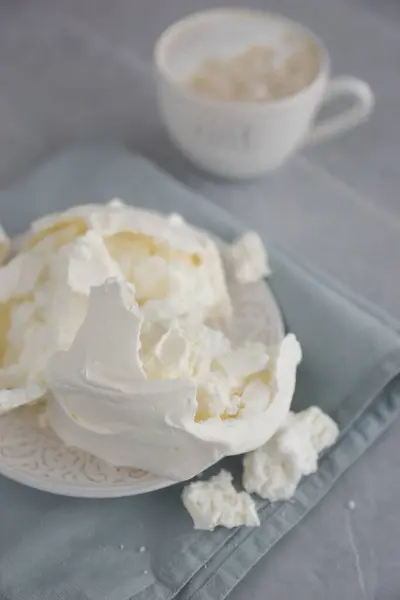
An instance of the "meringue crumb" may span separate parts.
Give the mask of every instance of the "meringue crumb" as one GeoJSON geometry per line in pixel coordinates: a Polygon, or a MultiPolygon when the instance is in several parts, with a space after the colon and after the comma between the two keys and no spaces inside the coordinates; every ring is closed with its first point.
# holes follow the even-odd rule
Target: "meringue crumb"
{"type": "MultiPolygon", "coordinates": [[[[0,295],[7,307],[8,331],[3,326],[4,364],[21,371],[22,384],[40,381],[40,387],[27,394],[24,389],[2,390],[1,412],[41,398],[47,391],[51,396],[50,426],[65,445],[77,447],[114,465],[123,464],[125,468],[141,468],[184,482],[227,454],[236,454],[256,448],[273,434],[288,410],[294,387],[298,352],[288,336],[279,350],[274,348],[272,366],[268,365],[269,349],[261,343],[243,341],[242,348],[233,347],[227,331],[206,324],[212,319],[229,318],[232,312],[222,258],[213,237],[190,226],[178,215],[167,216],[124,205],[119,199],[106,204],[79,206],[34,222],[20,244],[20,251],[1,271],[0,295]],[[140,388],[152,404],[142,423],[143,439],[137,439],[136,399],[140,388]],[[126,412],[126,434],[116,441],[121,416],[115,402],[115,388],[129,401],[130,410],[126,412]],[[151,432],[156,427],[160,442],[155,452],[151,432]],[[111,435],[101,435],[94,424],[105,427],[111,435]],[[278,395],[281,408],[269,407],[278,395]],[[101,410],[97,400],[101,389],[104,396],[101,410]],[[85,399],[85,413],[80,407],[78,395],[85,399]],[[186,459],[182,462],[176,458],[179,448],[186,459]],[[210,441],[207,429],[215,431],[210,441]],[[124,373],[132,374],[127,383],[124,373]],[[205,426],[196,423],[208,420],[205,426]]],[[[266,274],[266,258],[260,237],[249,231],[234,246],[240,263],[239,278],[251,282],[266,274]]],[[[253,524],[256,520],[249,497],[237,495],[233,486],[221,484],[218,497],[230,496],[235,511],[222,515],[230,527],[246,513],[253,524]]],[[[40,427],[47,427],[45,415],[38,417],[40,427]]]]}
{"type": "Polygon", "coordinates": [[[244,467],[243,476],[243,485],[247,492],[256,493],[263,498],[272,502],[291,499],[295,493],[302,476],[314,473],[318,467],[318,458],[321,453],[335,443],[339,433],[338,425],[317,406],[312,406],[307,409],[298,413],[289,413],[285,423],[265,445],[245,455],[243,462],[244,467]]]}
{"type": "Polygon", "coordinates": [[[231,247],[231,256],[236,280],[240,283],[245,284],[259,281],[263,278],[271,274],[271,270],[268,261],[267,254],[260,236],[255,231],[248,231],[233,243],[231,247]]]}
{"type": "Polygon", "coordinates": [[[232,474],[222,469],[218,474],[212,477],[207,481],[195,481],[186,486],[182,493],[182,500],[194,523],[194,528],[211,531],[220,526],[232,528],[244,525],[250,527],[260,526],[260,522],[255,503],[248,493],[242,491],[238,492],[232,484],[232,474]]]}

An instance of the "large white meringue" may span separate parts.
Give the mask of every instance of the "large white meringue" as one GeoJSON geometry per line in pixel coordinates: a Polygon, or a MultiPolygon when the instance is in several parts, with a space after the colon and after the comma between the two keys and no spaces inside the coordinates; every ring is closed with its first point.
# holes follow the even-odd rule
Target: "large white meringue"
{"type": "MultiPolygon", "coordinates": [[[[50,425],[65,443],[85,450],[114,465],[141,468],[175,480],[187,480],[224,456],[253,450],[266,442],[283,423],[289,411],[301,352],[295,337],[289,334],[276,350],[251,341],[237,348],[220,329],[210,327],[231,316],[232,308],[219,249],[210,236],[190,226],[178,215],[167,216],[127,206],[117,199],[108,204],[79,206],[34,222],[29,231],[12,245],[19,253],[0,269],[0,414],[45,397],[49,411],[50,425]]],[[[265,270],[258,251],[257,265],[246,280],[263,277],[265,270]]],[[[240,253],[236,258],[246,264],[252,253],[249,245],[240,253]]]]}
{"type": "Polygon", "coordinates": [[[294,389],[296,368],[301,356],[300,348],[294,336],[290,335],[285,338],[275,359],[270,383],[267,387],[268,403],[257,410],[240,412],[232,419],[210,418],[199,422],[195,420],[197,408],[196,387],[193,381],[180,379],[164,380],[146,380],[139,359],[139,336],[141,325],[141,315],[135,301],[133,289],[123,282],[111,281],[91,290],[87,316],[69,351],[55,353],[49,362],[46,373],[46,382],[54,397],[49,407],[50,424],[66,444],[81,448],[115,465],[141,468],[175,480],[186,480],[227,455],[247,452],[265,443],[283,423],[288,413],[294,389]]]}

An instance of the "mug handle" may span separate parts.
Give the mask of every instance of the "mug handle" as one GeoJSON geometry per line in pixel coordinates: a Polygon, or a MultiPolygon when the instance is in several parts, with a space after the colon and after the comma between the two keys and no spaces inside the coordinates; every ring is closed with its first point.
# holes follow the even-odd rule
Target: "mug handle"
{"type": "Polygon", "coordinates": [[[375,97],[370,87],[366,82],[350,76],[343,76],[332,79],[329,83],[322,105],[326,104],[339,97],[346,96],[353,97],[353,105],[339,115],[317,122],[310,131],[305,141],[305,145],[316,143],[335,136],[347,130],[355,127],[367,119],[373,109],[375,102],[375,97]]]}

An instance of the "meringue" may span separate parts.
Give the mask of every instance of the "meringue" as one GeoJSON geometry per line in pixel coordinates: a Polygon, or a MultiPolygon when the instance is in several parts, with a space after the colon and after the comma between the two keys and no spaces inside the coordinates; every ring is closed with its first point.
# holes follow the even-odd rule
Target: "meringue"
{"type": "MultiPolygon", "coordinates": [[[[64,443],[91,453],[113,465],[140,468],[174,480],[187,480],[225,456],[251,451],[263,444],[282,426],[290,409],[301,351],[294,335],[288,335],[276,349],[259,342],[250,342],[237,346],[214,323],[230,320],[232,307],[219,248],[210,236],[190,226],[178,215],[167,216],[128,206],[116,199],[107,204],[78,206],[36,221],[18,241],[18,252],[0,271],[0,413],[45,398],[49,424],[64,443]]],[[[257,257],[258,273],[266,274],[257,257]]]]}
{"type": "Polygon", "coordinates": [[[260,237],[256,232],[251,231],[244,234],[232,244],[230,253],[234,271],[237,281],[244,284],[258,281],[264,277],[270,275],[271,271],[268,261],[267,255],[264,246],[260,237]]]}
{"type": "Polygon", "coordinates": [[[33,382],[25,388],[3,389],[0,390],[0,415],[15,409],[31,402],[37,401],[45,395],[46,391],[45,387],[33,382]]]}
{"type": "Polygon", "coordinates": [[[9,328],[7,334],[7,346],[3,358],[3,363],[7,368],[16,362],[24,370],[26,382],[42,380],[43,371],[49,359],[56,350],[69,347],[86,314],[87,299],[91,286],[102,282],[111,276],[122,279],[123,275],[118,266],[110,257],[99,233],[91,231],[54,251],[49,253],[43,244],[29,252],[23,252],[11,260],[0,272],[0,280],[5,277],[5,272],[12,267],[16,272],[15,262],[22,258],[21,264],[27,267],[19,271],[20,276],[15,287],[11,289],[17,290],[20,300],[11,307],[9,328]],[[25,278],[25,271],[29,272],[30,276],[25,278]],[[21,281],[26,286],[21,289],[21,281]]]}
{"type": "Polygon", "coordinates": [[[232,474],[222,469],[219,474],[212,477],[207,481],[196,481],[185,487],[182,493],[182,501],[193,520],[195,529],[212,531],[218,526],[229,528],[241,526],[255,527],[260,525],[255,502],[247,492],[238,492],[232,484],[232,474]]]}
{"type": "Polygon", "coordinates": [[[232,309],[218,249],[209,237],[188,226],[185,222],[124,205],[121,201],[115,200],[106,205],[90,205],[73,208],[63,213],[48,216],[35,222],[19,243],[20,252],[0,269],[0,354],[5,368],[17,364],[25,371],[25,382],[42,378],[43,369],[49,358],[56,350],[69,347],[86,313],[88,294],[91,286],[100,284],[110,277],[127,280],[135,285],[138,301],[143,305],[160,302],[165,306],[170,318],[195,311],[203,318],[217,314],[229,317],[232,309]],[[159,276],[155,277],[157,264],[159,276]]]}
{"type": "Polygon", "coordinates": [[[142,316],[135,300],[133,287],[125,282],[111,280],[91,290],[87,315],[69,350],[55,353],[48,362],[45,381],[54,398],[49,404],[50,423],[60,438],[68,445],[76,446],[97,456],[114,465],[140,468],[176,480],[187,480],[227,455],[243,453],[258,447],[271,437],[284,421],[289,410],[295,383],[295,371],[301,355],[298,343],[292,335],[286,336],[275,357],[271,357],[270,403],[242,416],[239,405],[237,417],[223,419],[206,415],[200,420],[196,419],[198,408],[196,382],[191,379],[147,379],[139,355],[142,316]]]}
{"type": "Polygon", "coordinates": [[[30,229],[24,237],[23,248],[34,248],[37,243],[51,235],[55,236],[55,243],[81,235],[87,231],[94,231],[103,237],[111,256],[120,264],[126,279],[142,290],[143,298],[137,298],[144,302],[149,295],[152,300],[160,296],[168,298],[178,314],[187,313],[193,310],[204,311],[207,317],[229,316],[232,310],[224,276],[221,259],[217,246],[208,235],[190,226],[182,219],[177,219],[175,215],[169,217],[153,212],[126,205],[120,199],[115,199],[107,204],[91,204],[73,207],[64,212],[46,216],[32,223],[30,229]],[[153,290],[146,288],[152,281],[149,269],[157,268],[157,296],[152,295],[153,290]]]}
{"type": "Polygon", "coordinates": [[[263,498],[271,501],[286,500],[292,498],[302,477],[315,472],[318,466],[318,455],[335,443],[339,434],[339,430],[337,424],[317,406],[313,406],[298,413],[289,413],[285,423],[265,445],[246,455],[244,459],[243,484],[245,489],[251,493],[255,492],[263,498]]]}

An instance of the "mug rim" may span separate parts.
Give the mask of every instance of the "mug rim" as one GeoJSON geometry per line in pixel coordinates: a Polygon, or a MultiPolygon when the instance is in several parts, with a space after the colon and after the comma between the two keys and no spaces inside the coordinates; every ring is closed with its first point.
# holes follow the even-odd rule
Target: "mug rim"
{"type": "Polygon", "coordinates": [[[169,25],[156,40],[153,53],[153,61],[160,75],[173,87],[189,100],[211,107],[238,110],[257,110],[262,112],[268,109],[278,109],[286,107],[305,96],[325,78],[328,79],[330,68],[330,61],[329,54],[324,44],[309,28],[278,13],[256,9],[235,7],[225,8],[219,8],[207,9],[190,14],[169,25]],[[321,63],[319,71],[311,82],[305,87],[291,95],[280,99],[262,102],[252,101],[220,100],[196,93],[176,80],[166,61],[166,46],[187,26],[206,17],[220,17],[233,14],[257,16],[283,22],[302,32],[315,43],[321,53],[321,63]]]}

